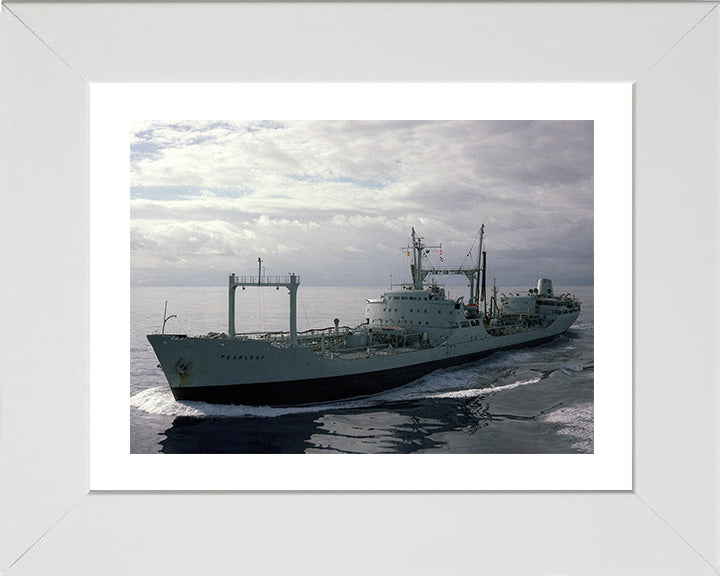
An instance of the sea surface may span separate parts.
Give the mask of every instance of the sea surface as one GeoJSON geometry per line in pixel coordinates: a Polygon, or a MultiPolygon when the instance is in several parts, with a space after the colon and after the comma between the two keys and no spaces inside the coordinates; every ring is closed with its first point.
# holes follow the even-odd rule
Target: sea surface
{"type": "MultiPolygon", "coordinates": [[[[572,292],[582,301],[582,313],[568,333],[538,347],[496,353],[477,362],[434,372],[405,386],[366,398],[297,407],[260,407],[213,405],[201,402],[175,401],[145,335],[161,331],[165,301],[169,302],[167,315],[178,315],[167,322],[166,331],[194,335],[227,331],[227,287],[133,287],[131,294],[130,432],[132,453],[410,453],[429,452],[462,453],[593,453],[594,369],[593,287],[555,287],[555,293],[572,292]]],[[[298,330],[331,326],[336,316],[342,325],[356,325],[364,320],[365,299],[381,295],[385,287],[323,287],[301,286],[298,295],[298,330]]],[[[237,289],[236,324],[238,332],[288,330],[289,297],[286,289],[237,289]]],[[[463,287],[447,287],[453,299],[463,295],[463,287]]],[[[500,292],[526,293],[527,287],[500,288],[500,292]]]]}

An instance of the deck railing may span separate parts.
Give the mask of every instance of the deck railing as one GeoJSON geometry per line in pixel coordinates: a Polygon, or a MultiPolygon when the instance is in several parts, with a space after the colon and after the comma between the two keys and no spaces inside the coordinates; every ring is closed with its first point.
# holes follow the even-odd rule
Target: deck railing
{"type": "MultiPolygon", "coordinates": [[[[336,335],[335,327],[331,327],[318,329],[311,329],[298,332],[298,339],[305,339],[318,338],[324,336],[328,338],[332,338],[336,336],[344,337],[352,333],[352,329],[348,326],[340,326],[336,335]]],[[[266,331],[264,332],[249,332],[236,334],[236,337],[241,338],[279,340],[288,338],[290,334],[288,331],[266,331]]]]}
{"type": "Polygon", "coordinates": [[[235,283],[238,285],[256,285],[260,286],[265,285],[269,285],[290,284],[290,276],[263,276],[259,277],[251,276],[235,276],[235,283]]]}

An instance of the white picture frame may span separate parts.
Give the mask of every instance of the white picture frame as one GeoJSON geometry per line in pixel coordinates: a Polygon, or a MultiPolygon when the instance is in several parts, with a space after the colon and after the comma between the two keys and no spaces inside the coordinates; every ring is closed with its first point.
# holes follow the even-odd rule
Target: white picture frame
{"type": "Polygon", "coordinates": [[[632,382],[632,302],[629,297],[622,302],[612,302],[617,283],[632,286],[632,257],[624,248],[632,243],[632,88],[630,84],[490,84],[339,84],[197,84],[191,85],[105,84],[91,86],[91,131],[91,257],[90,490],[627,490],[632,488],[631,400],[632,382]],[[495,120],[592,120],[594,136],[594,330],[594,372],[597,377],[594,394],[593,439],[599,449],[590,454],[422,454],[409,459],[401,455],[369,454],[360,459],[341,454],[314,456],[251,454],[176,454],[172,459],[139,457],[128,449],[130,422],[126,402],[131,370],[107,373],[106,366],[122,366],[127,360],[126,345],[130,323],[130,251],[128,237],[128,127],[137,119],[240,118],[256,119],[312,118],[369,120],[470,119],[495,120]],[[479,468],[486,469],[481,478],[475,474],[479,468]]]}
{"type": "Polygon", "coordinates": [[[0,567],[7,574],[182,573],[242,571],[271,573],[442,574],[479,569],[507,574],[714,574],[720,565],[718,456],[715,306],[708,303],[710,322],[697,322],[683,312],[676,287],[664,277],[668,269],[706,295],[716,293],[717,243],[708,240],[716,225],[718,114],[717,100],[719,15],[714,2],[654,4],[545,4],[240,5],[9,4],[3,8],[0,32],[0,73],[12,90],[3,92],[2,169],[2,367],[2,511],[0,567]],[[634,484],[631,493],[214,493],[88,493],[88,209],[87,138],[88,82],[177,81],[197,81],[617,81],[635,82],[635,311],[634,484]]]}

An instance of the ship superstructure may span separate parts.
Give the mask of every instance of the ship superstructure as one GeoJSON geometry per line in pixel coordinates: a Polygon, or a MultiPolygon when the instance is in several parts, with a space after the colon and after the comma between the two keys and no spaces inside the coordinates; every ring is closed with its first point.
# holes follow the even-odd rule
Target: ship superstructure
{"type": "Polygon", "coordinates": [[[263,275],[260,259],[257,277],[229,275],[228,332],[192,337],[181,334],[153,334],[148,337],[176,399],[238,404],[285,405],[326,401],[371,394],[406,384],[432,371],[476,360],[499,350],[541,344],[568,330],[579,315],[580,303],[570,294],[555,295],[551,280],[542,278],[525,294],[499,294],[494,281],[490,298],[486,294],[486,253],[483,249],[484,226],[480,229],[476,263],[471,268],[444,268],[424,265],[424,261],[432,249],[442,251],[442,246],[427,246],[412,228],[411,243],[406,249],[412,256],[411,283],[393,287],[378,298],[366,300],[365,322],[357,326],[341,326],[336,318],[333,326],[297,332],[297,293],[301,278],[293,274],[279,277],[263,275]],[[286,287],[290,295],[289,332],[235,333],[235,289],[249,286],[286,287]],[[447,275],[465,275],[470,284],[469,300],[448,298],[444,287],[426,279],[447,275]]]}

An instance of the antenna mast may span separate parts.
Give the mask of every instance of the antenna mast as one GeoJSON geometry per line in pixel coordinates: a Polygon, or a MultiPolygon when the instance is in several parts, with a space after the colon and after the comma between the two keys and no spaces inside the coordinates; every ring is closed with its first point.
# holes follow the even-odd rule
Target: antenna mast
{"type": "MultiPolygon", "coordinates": [[[[480,283],[480,273],[485,271],[485,266],[483,246],[484,223],[480,231],[480,241],[477,264],[467,268],[451,268],[431,266],[429,270],[422,269],[423,254],[427,255],[431,249],[440,249],[441,258],[442,262],[442,245],[434,246],[428,246],[422,243],[423,237],[419,237],[412,227],[412,245],[404,248],[410,256],[410,250],[413,250],[413,260],[411,264],[412,288],[416,290],[422,290],[424,281],[428,275],[466,275],[470,286],[470,302],[477,306],[481,298],[480,283]]],[[[482,300],[485,300],[485,281],[483,280],[482,300]]]]}
{"type": "Polygon", "coordinates": [[[412,246],[407,246],[407,250],[413,250],[413,262],[411,265],[411,269],[413,281],[413,289],[422,291],[423,281],[427,274],[423,274],[422,263],[423,252],[430,249],[442,249],[442,245],[436,246],[427,246],[422,243],[423,237],[417,236],[414,227],[412,227],[412,246]]]}
{"type": "MultiPolygon", "coordinates": [[[[480,289],[480,275],[482,271],[484,277],[485,267],[484,262],[481,260],[483,255],[484,224],[482,224],[480,231],[480,238],[479,242],[477,262],[476,279],[476,289],[475,293],[476,303],[479,309],[479,304],[480,300],[484,300],[485,291],[483,288],[482,295],[480,289]]],[[[484,288],[484,282],[483,285],[484,288]]]]}

